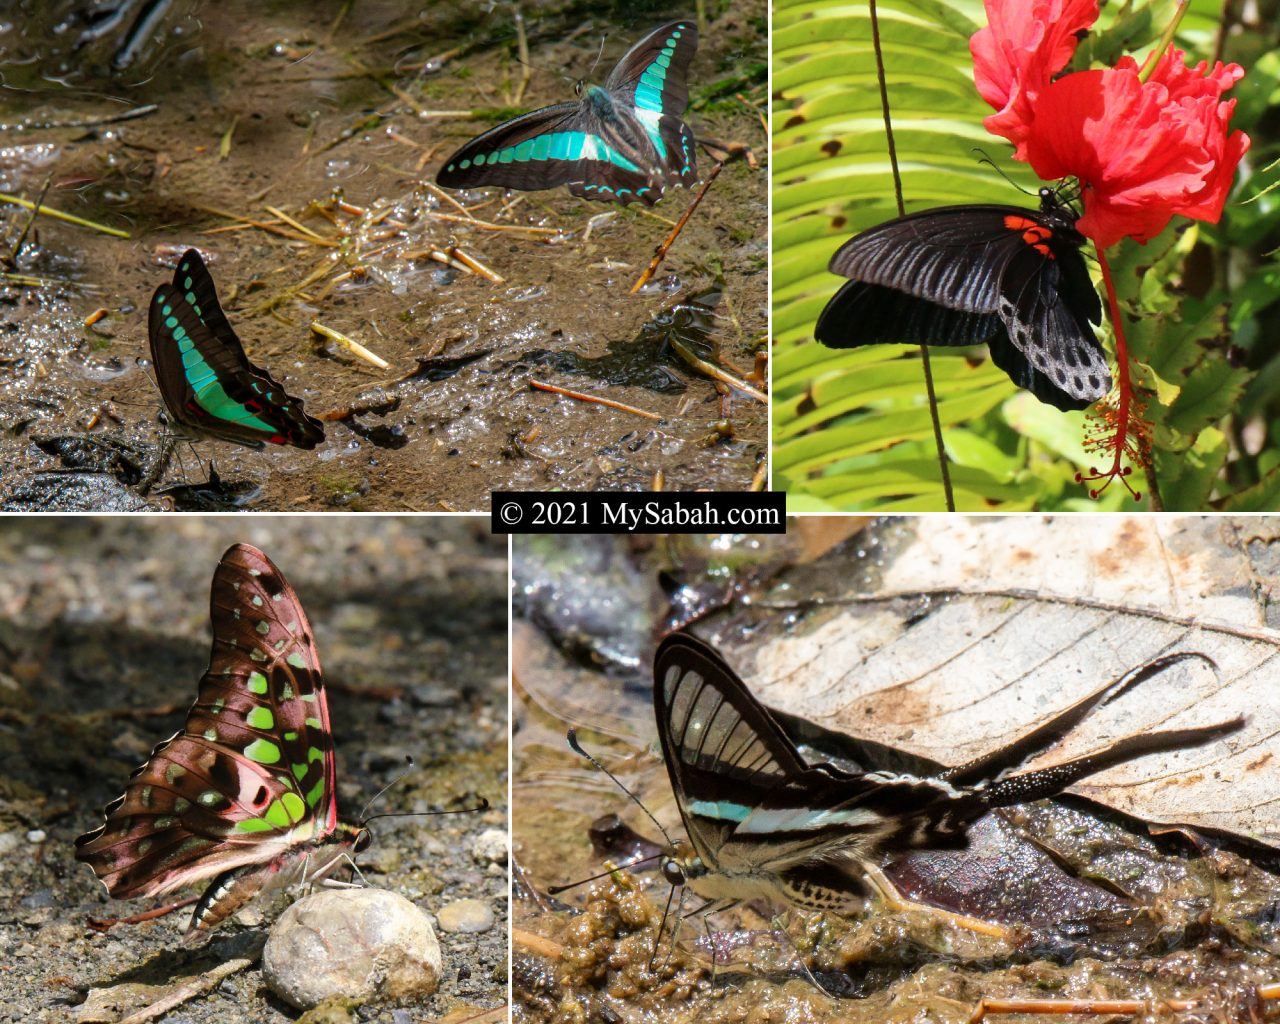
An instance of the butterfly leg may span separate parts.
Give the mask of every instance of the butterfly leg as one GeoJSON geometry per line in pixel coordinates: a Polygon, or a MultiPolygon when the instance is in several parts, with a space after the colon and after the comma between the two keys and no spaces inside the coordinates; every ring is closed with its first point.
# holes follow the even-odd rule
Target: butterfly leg
{"type": "Polygon", "coordinates": [[[348,889],[355,888],[372,888],[372,887],[348,853],[344,852],[325,868],[325,876],[316,879],[323,887],[328,888],[348,889]],[[353,881],[347,882],[327,877],[329,871],[344,862],[351,868],[354,877],[359,877],[359,884],[353,881]]]}
{"type": "MultiPolygon", "coordinates": [[[[662,934],[671,911],[671,905],[676,895],[677,887],[672,886],[669,891],[668,899],[656,935],[648,966],[650,972],[654,968],[661,942],[662,934]]],[[[680,923],[684,896],[684,890],[680,887],[680,901],[677,907],[676,925],[673,925],[670,950],[674,951],[676,934],[680,923]]]]}
{"type": "Polygon", "coordinates": [[[899,912],[914,911],[923,912],[952,926],[1007,941],[1010,937],[1009,931],[1001,925],[909,900],[903,897],[879,868],[872,865],[865,865],[863,878],[870,888],[877,893],[885,904],[892,909],[899,912]]]}
{"type": "MultiPolygon", "coordinates": [[[[773,919],[774,930],[782,935],[794,955],[795,959],[806,978],[823,995],[839,999],[839,993],[828,990],[824,987],[811,970],[803,955],[791,937],[785,921],[780,917],[773,919]]],[[[788,907],[788,915],[793,908],[788,907]]]]}

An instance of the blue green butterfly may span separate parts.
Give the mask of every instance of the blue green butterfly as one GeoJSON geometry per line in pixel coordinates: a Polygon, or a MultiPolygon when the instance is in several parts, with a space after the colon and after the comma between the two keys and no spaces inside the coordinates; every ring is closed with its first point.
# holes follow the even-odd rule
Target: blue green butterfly
{"type": "Polygon", "coordinates": [[[188,435],[213,437],[253,448],[261,448],[266,443],[312,449],[325,439],[323,423],[304,413],[302,401],[289,395],[269,373],[251,362],[221,309],[212,279],[198,251],[190,248],[182,257],[171,284],[158,286],[149,310],[149,341],[159,389],[174,427],[188,435]]]}
{"type": "Polygon", "coordinates": [[[676,21],[653,30],[623,56],[601,87],[577,83],[578,100],[542,108],[507,121],[465,144],[447,160],[437,176],[438,185],[458,189],[489,185],[525,190],[543,189],[565,184],[573,195],[589,199],[654,205],[670,185],[690,187],[698,182],[693,131],[680,119],[688,104],[687,72],[697,46],[697,28],[692,22],[676,21]]]}

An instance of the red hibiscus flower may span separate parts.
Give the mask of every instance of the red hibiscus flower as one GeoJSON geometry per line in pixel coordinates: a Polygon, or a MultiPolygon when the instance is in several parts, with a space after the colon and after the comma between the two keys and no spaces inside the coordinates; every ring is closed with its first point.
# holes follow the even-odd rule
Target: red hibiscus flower
{"type": "Polygon", "coordinates": [[[1187,68],[1182,52],[1171,46],[1144,83],[1135,60],[1122,57],[1115,68],[1068,74],[1041,91],[1024,138],[1025,157],[1040,177],[1050,180],[1071,176],[1080,180],[1085,212],[1076,227],[1103,248],[1129,236],[1144,242],[1160,233],[1175,214],[1212,222],[1219,220],[1237,167],[1251,140],[1242,132],[1227,133],[1235,102],[1220,99],[1244,74],[1238,65],[1215,64],[1211,72],[1205,62],[1187,68]]]}
{"type": "Polygon", "coordinates": [[[1049,85],[1053,77],[1070,62],[1078,41],[1077,33],[1090,27],[1098,17],[1098,0],[1031,0],[1031,4],[986,0],[985,6],[990,25],[972,36],[969,46],[974,59],[975,81],[979,94],[999,112],[984,119],[986,129],[1015,143],[1017,159],[1025,159],[1024,147],[1038,97],[1049,85]]]}

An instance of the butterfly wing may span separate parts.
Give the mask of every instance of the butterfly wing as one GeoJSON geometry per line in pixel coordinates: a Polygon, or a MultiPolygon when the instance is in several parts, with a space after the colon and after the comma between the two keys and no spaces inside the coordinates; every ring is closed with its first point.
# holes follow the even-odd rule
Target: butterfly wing
{"type": "Polygon", "coordinates": [[[577,176],[577,163],[604,155],[603,140],[587,132],[581,104],[573,101],[539,109],[504,122],[468,142],[448,158],[437,176],[437,183],[444,187],[459,189],[490,185],[526,190],[544,189],[567,183],[577,176]]]}
{"type": "Polygon", "coordinates": [[[617,63],[606,80],[604,88],[612,94],[621,97],[633,107],[675,117],[681,117],[689,104],[687,76],[698,42],[697,25],[687,21],[675,21],[655,29],[633,46],[617,63]]]}
{"type": "MultiPolygon", "coordinates": [[[[1052,244],[1052,235],[1044,250],[1034,245],[1025,245],[1011,257],[1002,277],[999,315],[1007,330],[999,348],[992,346],[992,358],[1015,382],[1058,409],[1084,408],[1105,396],[1112,386],[1108,363],[1091,325],[1101,323],[1101,303],[1078,248],[1069,244],[1052,244]]],[[[1040,232],[1043,228],[1031,221],[1026,230],[1040,232]]]]}
{"type": "Polygon", "coordinates": [[[630,49],[616,65],[606,81],[604,88],[619,108],[630,111],[648,138],[654,157],[648,187],[660,196],[666,187],[680,185],[690,187],[697,183],[696,144],[692,132],[682,118],[688,103],[688,73],[698,42],[697,28],[693,22],[677,21],[657,28],[630,49]]]}
{"type": "Polygon", "coordinates": [[[251,363],[221,309],[211,277],[197,251],[192,248],[181,259],[172,284],[158,287],[153,297],[149,313],[149,343],[162,397],[172,417],[188,430],[260,449],[264,442],[312,449],[325,438],[323,424],[305,413],[302,401],[291,397],[267,371],[251,363]]]}
{"type": "Polygon", "coordinates": [[[688,103],[687,70],[697,43],[696,27],[688,22],[673,22],[650,33],[626,54],[611,73],[603,88],[587,87],[581,102],[558,104],[514,118],[473,139],[448,158],[437,176],[437,183],[449,189],[493,185],[532,191],[566,184],[571,194],[588,199],[655,204],[669,185],[691,185],[697,181],[694,137],[679,116],[688,103]]]}
{"type": "MultiPolygon", "coordinates": [[[[664,757],[683,822],[694,849],[708,870],[755,877],[765,885],[787,880],[791,872],[814,868],[831,857],[839,860],[875,816],[857,806],[881,785],[866,776],[846,773],[826,765],[807,765],[771,714],[754,698],[718,652],[690,635],[674,632],[661,642],[655,660],[655,713],[664,757]]],[[[845,877],[841,887],[846,892],[861,892],[856,878],[845,877]]]]}
{"type": "Polygon", "coordinates": [[[1080,238],[1066,220],[1043,211],[1038,216],[1011,206],[967,205],[928,210],[870,228],[843,245],[831,259],[830,270],[851,279],[825,307],[814,330],[817,341],[834,348],[891,342],[961,346],[987,341],[993,361],[1019,386],[1059,409],[1082,409],[1105,395],[1111,384],[1106,359],[1088,321],[1101,322],[1101,305],[1079,250],[1080,238]]]}
{"type": "Polygon", "coordinates": [[[106,807],[106,823],[76,840],[76,859],[88,863],[114,898],[158,895],[237,866],[262,863],[291,847],[332,834],[337,822],[334,758],[324,686],[310,624],[293,589],[263,552],[239,543],[225,553],[215,573],[211,593],[213,643],[210,663],[182,731],[154,748],[149,760],[133,774],[124,794],[106,807]]]}

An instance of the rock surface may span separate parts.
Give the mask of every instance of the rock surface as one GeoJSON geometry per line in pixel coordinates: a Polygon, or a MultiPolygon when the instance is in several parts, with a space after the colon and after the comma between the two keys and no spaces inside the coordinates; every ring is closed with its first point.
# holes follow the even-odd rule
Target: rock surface
{"type": "Polygon", "coordinates": [[[494,912],[488,904],[483,901],[474,899],[462,899],[447,905],[439,910],[436,916],[441,929],[450,933],[465,932],[477,933],[487,931],[493,926],[495,918],[494,912]]]}
{"type": "Polygon", "coordinates": [[[398,894],[376,889],[318,892],[291,905],[274,925],[263,953],[263,974],[272,992],[295,1007],[307,1010],[336,995],[366,1001],[394,1000],[414,995],[426,997],[436,989],[443,968],[440,948],[428,918],[417,906],[398,894]]]}
{"type": "Polygon", "coordinates": [[[507,864],[509,845],[508,835],[505,830],[493,829],[487,829],[476,838],[472,847],[472,854],[474,859],[482,863],[490,863],[507,864]]]}

